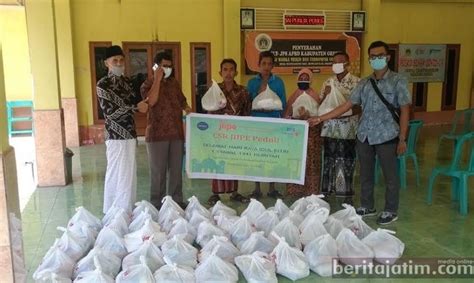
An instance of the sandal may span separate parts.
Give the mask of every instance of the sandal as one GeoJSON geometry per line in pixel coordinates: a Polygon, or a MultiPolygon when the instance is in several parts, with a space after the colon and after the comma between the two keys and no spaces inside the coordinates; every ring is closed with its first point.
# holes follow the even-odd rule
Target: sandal
{"type": "Polygon", "coordinates": [[[259,199],[262,197],[262,193],[259,191],[255,191],[251,193],[248,197],[248,198],[259,199]]]}
{"type": "Polygon", "coordinates": [[[229,196],[231,197],[229,198],[233,201],[244,203],[249,203],[250,201],[250,199],[249,198],[242,195],[238,193],[234,195],[229,196]]]}
{"type": "Polygon", "coordinates": [[[284,196],[279,192],[277,190],[273,190],[269,192],[268,191],[267,196],[277,199],[275,198],[280,198],[284,196]]]}
{"type": "Polygon", "coordinates": [[[213,205],[215,205],[220,199],[219,195],[215,194],[213,195],[209,198],[207,203],[212,206],[213,205]]]}

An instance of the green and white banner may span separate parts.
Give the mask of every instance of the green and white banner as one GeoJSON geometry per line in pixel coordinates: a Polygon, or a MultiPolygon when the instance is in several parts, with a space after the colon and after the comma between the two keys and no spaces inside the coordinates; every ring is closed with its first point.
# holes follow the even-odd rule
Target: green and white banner
{"type": "Polygon", "coordinates": [[[222,115],[189,114],[186,119],[186,171],[189,178],[237,180],[304,184],[308,130],[308,123],[304,121],[271,118],[241,117],[222,115]]]}

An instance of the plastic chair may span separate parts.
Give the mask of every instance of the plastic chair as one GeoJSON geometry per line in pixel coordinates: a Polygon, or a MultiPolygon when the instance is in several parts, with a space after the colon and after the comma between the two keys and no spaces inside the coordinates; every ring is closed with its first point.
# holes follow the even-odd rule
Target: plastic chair
{"type": "Polygon", "coordinates": [[[474,153],[473,148],[474,136],[474,132],[471,132],[460,137],[457,141],[454,156],[449,166],[438,166],[433,169],[429,179],[427,203],[431,205],[432,203],[432,199],[433,187],[435,179],[438,175],[442,175],[452,177],[452,183],[451,194],[452,200],[460,202],[460,212],[463,216],[467,214],[468,206],[468,177],[474,176],[474,153]],[[466,169],[461,168],[462,166],[462,157],[468,155],[469,153],[469,161],[466,169]],[[467,143],[467,152],[463,152],[463,148],[467,143]]]}
{"type": "Polygon", "coordinates": [[[443,139],[453,140],[455,148],[459,139],[464,135],[474,130],[472,126],[473,122],[474,114],[474,107],[469,109],[462,110],[460,111],[456,111],[455,116],[452,123],[452,127],[450,132],[446,134],[440,135],[438,142],[438,147],[440,146],[443,139]]]}
{"type": "MultiPolygon", "coordinates": [[[[424,123],[422,120],[409,120],[409,128],[407,144],[407,148],[406,152],[402,155],[398,156],[398,165],[400,180],[400,184],[402,189],[407,189],[407,176],[406,172],[407,170],[406,165],[408,157],[412,159],[414,164],[416,177],[417,187],[420,184],[419,169],[416,152],[416,146],[418,139],[420,130],[424,123]]],[[[380,167],[379,160],[380,159],[376,158],[375,171],[375,183],[378,183],[378,178],[380,171],[380,167]]]]}

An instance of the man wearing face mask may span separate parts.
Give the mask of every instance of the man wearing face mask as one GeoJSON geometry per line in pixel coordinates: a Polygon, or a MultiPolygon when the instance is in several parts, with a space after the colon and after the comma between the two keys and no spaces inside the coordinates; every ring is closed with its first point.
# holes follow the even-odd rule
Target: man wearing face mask
{"type": "Polygon", "coordinates": [[[104,200],[103,211],[105,214],[113,204],[130,212],[135,201],[136,195],[136,160],[135,153],[137,144],[134,117],[134,112],[139,111],[146,114],[148,107],[147,101],[142,101],[135,105],[134,104],[137,94],[133,92],[130,81],[124,75],[124,55],[122,49],[118,46],[112,46],[106,49],[106,53],[105,64],[108,69],[108,75],[99,80],[97,84],[97,91],[98,101],[104,116],[105,122],[105,139],[106,147],[107,165],[104,188],[104,200]]]}
{"type": "Polygon", "coordinates": [[[406,150],[406,140],[408,127],[409,109],[411,101],[406,78],[390,70],[387,64],[390,58],[388,45],[381,41],[375,41],[368,47],[369,62],[374,72],[369,76],[361,80],[351,94],[350,100],[325,115],[309,119],[310,124],[316,124],[333,118],[338,117],[356,105],[362,106],[362,113],[357,132],[356,148],[360,165],[361,197],[361,206],[355,211],[362,216],[376,215],[374,196],[374,186],[375,156],[379,158],[386,184],[385,207],[376,222],[381,225],[389,224],[398,219],[397,210],[398,212],[400,180],[399,182],[397,155],[403,154],[406,150]]]}
{"type": "Polygon", "coordinates": [[[147,118],[146,139],[151,181],[150,196],[151,203],[159,209],[161,206],[161,200],[165,195],[169,195],[178,203],[183,207],[186,207],[183,201],[182,186],[182,164],[184,147],[183,116],[183,110],[187,114],[191,112],[191,108],[188,105],[185,97],[178,82],[172,75],[172,55],[166,52],[161,52],[156,54],[154,62],[157,66],[154,71],[153,75],[153,79],[148,79],[142,84],[141,93],[143,98],[147,98],[150,109],[147,118]],[[166,189],[167,179],[167,172],[169,175],[168,190],[166,189]]]}
{"type": "MultiPolygon", "coordinates": [[[[353,189],[353,175],[355,167],[356,154],[355,145],[356,132],[358,121],[358,115],[353,113],[348,113],[346,116],[325,121],[321,131],[321,135],[324,139],[323,173],[322,180],[322,193],[329,195],[333,193],[338,197],[345,197],[344,202],[352,205],[353,189]]],[[[349,72],[350,61],[347,52],[338,52],[333,57],[333,63],[332,68],[334,75],[327,79],[323,84],[321,91],[322,99],[326,99],[331,95],[337,95],[331,90],[331,85],[335,87],[344,97],[346,101],[350,98],[351,91],[355,88],[360,79],[349,72]]]]}

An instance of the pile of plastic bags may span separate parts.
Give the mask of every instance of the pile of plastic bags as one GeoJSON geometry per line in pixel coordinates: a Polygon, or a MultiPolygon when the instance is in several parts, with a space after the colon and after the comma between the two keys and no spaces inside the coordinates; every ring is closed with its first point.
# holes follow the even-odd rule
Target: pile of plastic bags
{"type": "Polygon", "coordinates": [[[169,282],[237,282],[239,278],[239,269],[248,282],[277,282],[277,274],[296,280],[307,277],[312,271],[322,276],[331,276],[334,260],[351,265],[375,261],[382,264],[393,264],[403,253],[404,245],[391,231],[380,229],[374,231],[355,213],[355,209],[349,205],[330,215],[330,205],[319,196],[312,195],[298,200],[289,207],[281,200],[277,200],[274,207],[267,208],[254,198],[239,217],[236,211],[219,201],[210,210],[200,204],[198,199],[194,196],[189,199],[189,206],[184,210],[168,196],[164,197],[160,211],[145,201],[137,202],[133,211],[128,212],[113,205],[101,220],[80,206],[65,228],[58,227],[62,234],[48,251],[32,277],[38,282],[169,282]]]}

